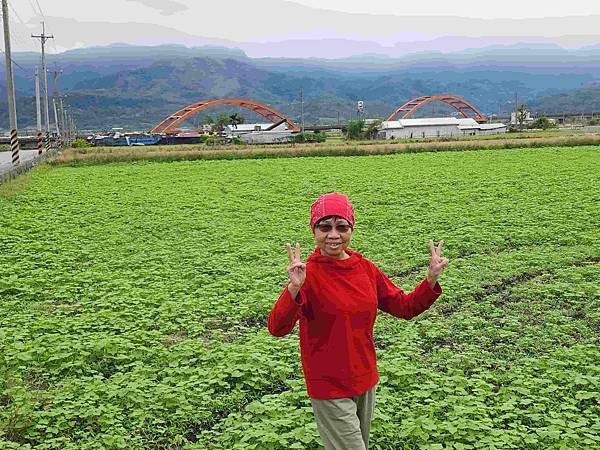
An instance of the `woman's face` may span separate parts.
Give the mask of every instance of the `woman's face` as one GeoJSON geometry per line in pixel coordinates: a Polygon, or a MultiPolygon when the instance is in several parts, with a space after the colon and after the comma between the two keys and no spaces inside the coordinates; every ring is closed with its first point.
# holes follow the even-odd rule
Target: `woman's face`
{"type": "Polygon", "coordinates": [[[353,231],[348,221],[342,218],[335,216],[323,219],[317,223],[314,228],[314,235],[315,241],[322,255],[332,257],[338,259],[344,259],[350,256],[345,251],[351,240],[351,236],[353,231]]]}

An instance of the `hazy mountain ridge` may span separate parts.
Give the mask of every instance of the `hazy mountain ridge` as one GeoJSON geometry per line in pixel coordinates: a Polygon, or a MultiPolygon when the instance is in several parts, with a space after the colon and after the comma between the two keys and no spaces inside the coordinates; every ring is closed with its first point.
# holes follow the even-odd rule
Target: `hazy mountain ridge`
{"type": "MultiPolygon", "coordinates": [[[[109,128],[117,125],[147,130],[171,113],[193,102],[215,98],[241,97],[269,104],[298,121],[300,113],[299,97],[302,89],[305,102],[305,122],[312,123],[324,118],[348,120],[354,112],[357,99],[365,101],[368,115],[384,118],[406,101],[420,95],[451,93],[463,96],[487,114],[507,113],[514,108],[514,93],[518,91],[519,101],[535,106],[546,112],[559,112],[584,105],[600,111],[597,89],[585,89],[600,78],[600,48],[575,51],[547,49],[558,52],[555,60],[546,54],[544,62],[534,59],[526,63],[520,61],[529,50],[520,49],[512,61],[507,55],[504,62],[491,63],[499,49],[473,54],[468,53],[415,55],[401,59],[383,58],[363,55],[340,60],[298,59],[249,59],[242,52],[216,47],[201,47],[189,49],[181,46],[137,47],[118,45],[65,52],[53,58],[61,63],[60,88],[82,128],[109,128]],[[581,54],[587,55],[583,63],[581,54]]],[[[33,81],[21,75],[20,70],[15,72],[19,97],[19,121],[22,126],[32,126],[36,117],[32,104],[33,81]]],[[[16,54],[15,59],[23,69],[32,71],[36,61],[34,53],[16,54]]],[[[5,103],[0,108],[0,116],[6,116],[5,103]]],[[[50,58],[49,69],[54,64],[50,58]]]]}

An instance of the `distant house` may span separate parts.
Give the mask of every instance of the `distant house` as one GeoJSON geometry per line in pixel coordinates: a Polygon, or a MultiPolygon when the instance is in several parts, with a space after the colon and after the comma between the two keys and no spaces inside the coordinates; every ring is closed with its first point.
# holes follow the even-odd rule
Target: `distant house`
{"type": "Polygon", "coordinates": [[[289,142],[294,134],[290,131],[289,131],[286,123],[281,124],[271,129],[273,127],[273,123],[255,123],[251,124],[245,123],[234,126],[232,125],[226,125],[224,131],[227,136],[234,137],[238,137],[243,141],[250,144],[263,144],[289,142]]]}
{"type": "MultiPolygon", "coordinates": [[[[535,119],[531,117],[531,115],[530,111],[526,110],[525,109],[523,116],[523,125],[527,126],[535,121],[535,119]]],[[[517,117],[518,117],[515,111],[511,112],[510,124],[513,125],[520,125],[517,117]]]]}
{"type": "Polygon", "coordinates": [[[271,129],[274,124],[272,123],[243,123],[245,124],[230,125],[225,125],[223,132],[224,135],[230,137],[238,137],[244,142],[251,144],[263,144],[287,142],[291,140],[293,133],[288,128],[286,123],[283,123],[271,129]]]}
{"type": "Polygon", "coordinates": [[[257,131],[240,135],[240,139],[244,142],[248,144],[266,144],[283,143],[290,142],[293,138],[294,134],[290,130],[282,129],[284,130],[270,131],[257,131]]]}
{"type": "Polygon", "coordinates": [[[244,134],[255,132],[266,132],[266,130],[273,131],[283,131],[287,130],[287,124],[284,123],[270,130],[268,129],[274,125],[273,123],[245,123],[243,124],[232,125],[230,124],[225,126],[224,132],[230,136],[240,136],[244,134]]]}
{"type": "Polygon", "coordinates": [[[448,137],[472,135],[507,133],[507,125],[500,123],[481,124],[470,118],[458,118],[448,117],[446,118],[431,118],[409,119],[402,119],[394,121],[383,121],[377,134],[378,139],[424,138],[439,137],[448,137]]]}

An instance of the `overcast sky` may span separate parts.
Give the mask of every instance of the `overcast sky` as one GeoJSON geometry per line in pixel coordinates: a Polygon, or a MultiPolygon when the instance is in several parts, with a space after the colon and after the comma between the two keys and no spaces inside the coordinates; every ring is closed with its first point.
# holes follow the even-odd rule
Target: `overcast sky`
{"type": "MultiPolygon", "coordinates": [[[[354,13],[406,16],[453,16],[490,19],[507,18],[537,18],[600,14],[600,2],[595,0],[577,0],[561,1],[539,0],[504,0],[496,2],[485,2],[473,0],[450,1],[446,0],[412,1],[321,0],[294,0],[289,2],[307,6],[312,8],[354,13]]],[[[223,15],[235,14],[236,4],[250,3],[256,5],[254,15],[256,19],[268,12],[261,8],[261,0],[246,1],[240,0],[225,3],[191,0],[38,0],[11,0],[11,5],[25,21],[38,14],[38,3],[44,13],[50,16],[60,16],[83,20],[110,20],[119,22],[128,21],[161,23],[160,16],[176,15],[191,10],[221,10],[223,15]]],[[[248,26],[251,26],[252,14],[248,19],[248,26]]]]}
{"type": "MultiPolygon", "coordinates": [[[[504,0],[496,2],[465,0],[451,2],[447,0],[411,1],[323,0],[240,0],[224,2],[196,0],[9,0],[13,46],[16,50],[33,49],[36,44],[29,34],[39,33],[42,14],[55,38],[49,48],[50,52],[91,45],[105,45],[111,42],[124,42],[136,44],[179,43],[187,45],[203,45],[199,37],[230,42],[269,42],[293,39],[349,39],[375,42],[380,45],[391,46],[398,42],[426,41],[446,36],[466,36],[472,38],[483,36],[524,36],[547,37],[599,35],[599,20],[591,20],[593,15],[600,20],[600,0],[570,0],[566,2],[555,2],[548,0],[504,0]],[[130,24],[135,33],[127,33],[124,24],[130,24]]],[[[591,45],[600,43],[576,38],[573,42],[591,45]]]]}
{"type": "Polygon", "coordinates": [[[573,0],[567,1],[535,0],[506,0],[489,2],[470,0],[451,1],[445,0],[411,1],[376,1],[354,0],[294,0],[298,3],[315,8],[325,8],[344,12],[376,14],[409,15],[430,16],[435,15],[454,16],[491,19],[504,18],[528,18],[561,17],[572,15],[581,15],[600,14],[600,1],[594,0],[573,0]]]}

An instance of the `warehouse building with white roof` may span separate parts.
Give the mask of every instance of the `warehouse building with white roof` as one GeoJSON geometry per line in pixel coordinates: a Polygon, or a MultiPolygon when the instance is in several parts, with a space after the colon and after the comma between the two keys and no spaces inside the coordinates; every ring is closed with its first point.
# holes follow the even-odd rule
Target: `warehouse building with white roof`
{"type": "Polygon", "coordinates": [[[445,118],[433,118],[403,119],[392,121],[383,121],[377,134],[377,139],[429,138],[432,137],[452,137],[473,135],[507,133],[507,125],[500,123],[481,124],[471,118],[459,118],[447,117],[445,118]]]}
{"type": "Polygon", "coordinates": [[[238,137],[243,141],[249,144],[259,144],[282,143],[289,142],[293,136],[293,132],[288,129],[287,124],[283,123],[276,126],[272,123],[254,123],[250,124],[226,125],[225,130],[226,134],[231,137],[238,137]]]}

